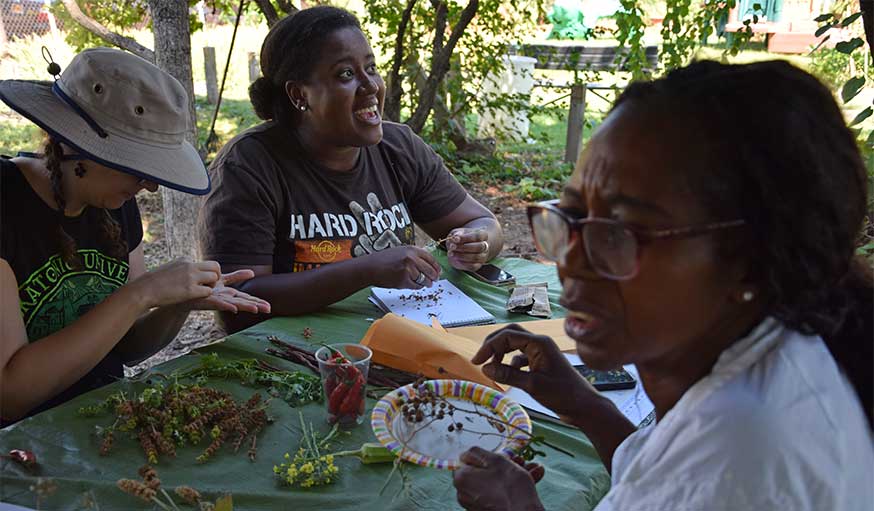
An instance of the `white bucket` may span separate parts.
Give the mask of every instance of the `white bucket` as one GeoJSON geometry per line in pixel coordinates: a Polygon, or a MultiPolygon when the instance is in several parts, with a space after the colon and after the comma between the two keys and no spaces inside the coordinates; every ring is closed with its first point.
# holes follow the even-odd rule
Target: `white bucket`
{"type": "MultiPolygon", "coordinates": [[[[499,73],[490,74],[485,80],[483,90],[484,95],[493,95],[497,93],[512,94],[530,94],[534,84],[533,72],[535,67],[536,59],[522,56],[504,56],[504,69],[499,73]]],[[[518,141],[524,141],[528,138],[529,120],[525,111],[519,111],[512,113],[497,109],[481,112],[478,127],[478,137],[497,137],[518,141]]]]}

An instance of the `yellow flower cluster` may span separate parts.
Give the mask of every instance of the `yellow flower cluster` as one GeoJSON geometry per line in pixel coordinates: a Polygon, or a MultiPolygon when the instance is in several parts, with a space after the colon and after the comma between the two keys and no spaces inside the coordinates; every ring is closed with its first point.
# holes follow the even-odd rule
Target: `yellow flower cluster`
{"type": "Polygon", "coordinates": [[[336,480],[339,470],[334,464],[334,456],[329,454],[315,457],[306,457],[306,451],[301,447],[292,460],[288,452],[283,457],[290,462],[273,467],[273,471],[282,481],[290,486],[297,486],[303,488],[329,484],[336,480]]]}

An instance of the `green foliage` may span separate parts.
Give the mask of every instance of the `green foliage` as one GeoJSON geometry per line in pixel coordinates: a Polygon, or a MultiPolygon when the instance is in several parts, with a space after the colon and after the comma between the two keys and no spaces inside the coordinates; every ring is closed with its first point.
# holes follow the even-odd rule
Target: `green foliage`
{"type": "MultiPolygon", "coordinates": [[[[510,44],[532,34],[536,28],[535,21],[538,16],[543,16],[545,0],[528,0],[509,3],[501,0],[481,0],[476,15],[464,32],[454,52],[450,72],[443,84],[444,91],[448,94],[450,112],[453,117],[463,118],[468,113],[494,109],[518,110],[524,102],[521,98],[483,93],[486,77],[491,73],[500,73],[510,44]]],[[[413,10],[404,41],[405,64],[401,78],[403,85],[402,110],[412,112],[419,103],[420,93],[416,66],[409,64],[415,59],[425,73],[431,70],[435,32],[435,10],[430,2],[417,2],[413,10]]],[[[366,3],[368,23],[377,28],[377,37],[371,39],[381,55],[391,59],[395,51],[396,35],[400,25],[406,2],[394,0],[373,0],[366,3]]],[[[468,2],[447,0],[447,27],[442,36],[446,40],[468,2]]],[[[446,139],[440,130],[428,132],[432,142],[445,143],[446,139]]],[[[391,63],[387,62],[380,67],[387,71],[391,63]]]]}
{"type": "MultiPolygon", "coordinates": [[[[123,35],[126,30],[137,27],[150,26],[147,16],[148,4],[147,0],[77,0],[78,5],[84,14],[99,22],[109,30],[123,35]]],[[[50,8],[58,21],[65,28],[65,40],[78,51],[91,47],[104,46],[108,43],[77,23],[71,16],[62,2],[54,2],[50,8]]]]}
{"type": "Polygon", "coordinates": [[[631,71],[633,80],[648,77],[650,73],[643,36],[648,17],[637,0],[620,0],[621,8],[614,16],[617,28],[615,35],[620,47],[625,50],[618,53],[623,61],[623,67],[631,71]]]}
{"type": "MultiPolygon", "coordinates": [[[[123,35],[132,28],[151,28],[151,19],[149,15],[148,0],[76,0],[83,13],[97,21],[111,31],[123,35]]],[[[52,3],[50,8],[52,12],[65,29],[65,37],[67,42],[78,51],[91,47],[100,46],[106,46],[107,42],[80,25],[75,21],[62,3],[57,1],[52,3]]],[[[238,3],[234,0],[208,0],[206,8],[216,12],[235,14],[238,3]]],[[[198,4],[199,0],[188,0],[190,29],[192,33],[204,28],[193,8],[198,4]]]]}
{"type": "Polygon", "coordinates": [[[222,360],[216,352],[201,356],[198,366],[178,374],[178,378],[191,378],[204,385],[210,378],[234,379],[246,385],[256,385],[268,387],[271,395],[281,398],[291,406],[300,406],[312,402],[322,401],[322,385],[319,377],[302,371],[285,371],[272,367],[261,361],[254,359],[244,359],[222,360]]]}
{"type": "Polygon", "coordinates": [[[810,71],[833,89],[837,90],[842,88],[853,76],[850,71],[851,67],[850,61],[853,61],[852,68],[859,69],[863,69],[864,65],[864,60],[866,56],[864,51],[857,51],[849,55],[839,52],[831,48],[821,47],[812,53],[810,57],[810,71]]]}

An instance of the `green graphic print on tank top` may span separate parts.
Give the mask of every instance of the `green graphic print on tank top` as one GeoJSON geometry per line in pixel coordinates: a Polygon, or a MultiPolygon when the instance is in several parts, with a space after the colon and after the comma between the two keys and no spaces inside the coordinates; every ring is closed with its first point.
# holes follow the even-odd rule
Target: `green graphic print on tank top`
{"type": "Polygon", "coordinates": [[[21,302],[21,309],[29,339],[41,339],[70,324],[127,282],[129,270],[129,264],[92,249],[79,249],[78,253],[83,263],[82,268],[76,269],[63,262],[60,255],[54,255],[42,266],[33,272],[19,287],[19,295],[21,302]]]}

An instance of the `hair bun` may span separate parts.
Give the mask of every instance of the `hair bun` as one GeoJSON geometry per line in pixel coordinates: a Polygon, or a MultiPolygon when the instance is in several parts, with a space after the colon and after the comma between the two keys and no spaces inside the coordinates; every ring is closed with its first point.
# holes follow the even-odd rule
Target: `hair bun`
{"type": "Polygon", "coordinates": [[[264,120],[270,120],[275,117],[274,108],[275,88],[268,78],[261,76],[250,85],[248,90],[251,103],[257,116],[264,120]]]}

